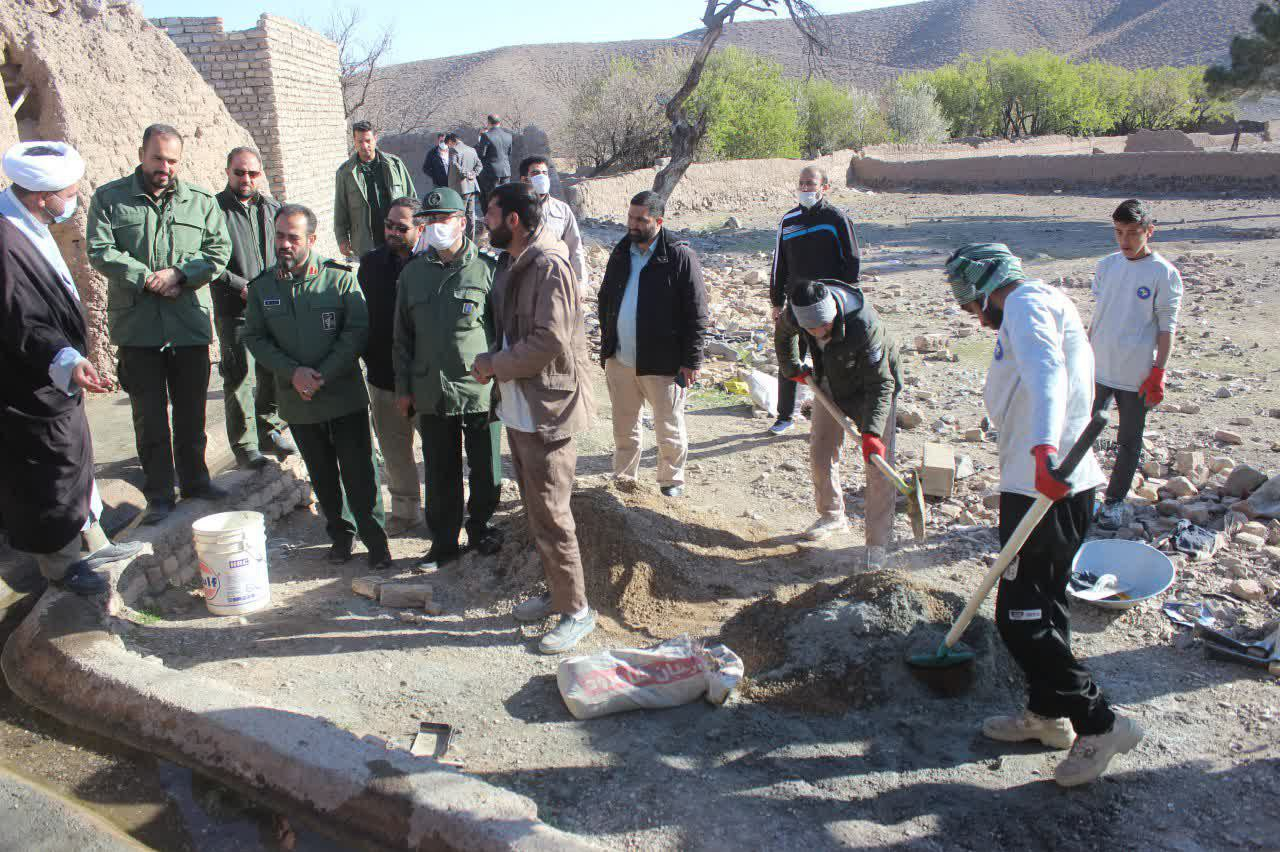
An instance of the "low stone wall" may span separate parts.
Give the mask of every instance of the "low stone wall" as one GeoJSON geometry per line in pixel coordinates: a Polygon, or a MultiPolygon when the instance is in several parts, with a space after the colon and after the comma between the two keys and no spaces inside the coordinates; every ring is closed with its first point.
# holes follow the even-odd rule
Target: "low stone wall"
{"type": "Polygon", "coordinates": [[[1061,156],[982,157],[955,160],[925,160],[909,162],[890,162],[870,157],[851,160],[846,177],[849,183],[878,188],[904,187],[961,190],[976,190],[995,187],[1042,188],[1085,187],[1140,187],[1146,189],[1280,188],[1280,153],[1240,153],[1199,151],[1061,156]]]}
{"type": "Polygon", "coordinates": [[[1127,136],[1103,137],[1075,137],[1063,135],[1049,135],[1026,140],[983,139],[966,142],[958,141],[932,145],[886,145],[868,146],[863,152],[863,156],[894,162],[942,159],[962,159],[975,157],[1002,156],[1090,154],[1097,148],[1111,154],[1124,151],[1127,136]]]}

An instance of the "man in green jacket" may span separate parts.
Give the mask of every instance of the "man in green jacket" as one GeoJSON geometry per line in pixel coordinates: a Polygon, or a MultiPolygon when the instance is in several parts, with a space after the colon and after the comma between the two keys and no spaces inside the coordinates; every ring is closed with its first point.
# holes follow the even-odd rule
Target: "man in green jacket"
{"type": "Polygon", "coordinates": [[[210,191],[177,178],[183,147],[182,135],[170,125],[155,124],[146,128],[139,153],[140,165],[132,174],[100,186],[94,194],[87,217],[87,252],[92,266],[108,280],[108,321],[110,341],[119,348],[118,377],[129,397],[148,507],[143,523],[157,523],[174,508],[175,467],[183,498],[220,499],[227,493],[211,483],[206,461],[205,406],[210,377],[211,303],[207,284],[223,273],[232,249],[223,215],[210,191]],[[169,417],[169,405],[173,405],[172,438],[169,417]]]}
{"type": "Polygon", "coordinates": [[[457,191],[439,187],[426,195],[421,213],[427,224],[425,236],[430,248],[411,261],[399,276],[393,356],[398,408],[406,418],[417,412],[425,463],[426,517],[433,543],[418,567],[435,567],[459,555],[459,534],[463,526],[462,452],[465,447],[470,473],[470,495],[466,507],[468,544],[488,556],[499,551],[501,536],[489,523],[499,503],[501,478],[500,423],[489,421],[491,385],[478,382],[470,374],[476,356],[489,350],[494,342],[494,326],[489,295],[497,262],[465,236],[465,205],[457,191]]]}
{"type": "Polygon", "coordinates": [[[358,121],[353,126],[354,154],[337,170],[334,209],[335,234],[339,248],[345,257],[361,257],[384,243],[384,219],[393,200],[402,197],[418,197],[409,171],[400,158],[377,149],[376,133],[368,121],[358,121]]]}
{"type": "Polygon", "coordinates": [[[366,390],[358,359],[369,338],[366,303],[349,266],[320,257],[315,250],[317,220],[312,210],[298,204],[284,204],[275,217],[274,234],[277,263],[250,283],[243,340],[252,353],[274,376],[280,415],[287,421],[305,463],[332,542],[328,557],[332,565],[349,561],[356,532],[367,548],[369,566],[377,571],[393,565],[384,529],[381,493],[374,462],[366,390]]]}

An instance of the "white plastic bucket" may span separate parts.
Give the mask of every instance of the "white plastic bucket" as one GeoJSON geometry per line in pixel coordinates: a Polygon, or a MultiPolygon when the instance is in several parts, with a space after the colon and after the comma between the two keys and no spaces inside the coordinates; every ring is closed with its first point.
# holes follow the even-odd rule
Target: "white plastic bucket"
{"type": "Polygon", "coordinates": [[[202,585],[208,610],[215,615],[240,615],[265,608],[271,600],[266,556],[265,519],[262,513],[250,511],[238,511],[215,514],[197,520],[192,526],[195,550],[199,560],[202,585]]]}

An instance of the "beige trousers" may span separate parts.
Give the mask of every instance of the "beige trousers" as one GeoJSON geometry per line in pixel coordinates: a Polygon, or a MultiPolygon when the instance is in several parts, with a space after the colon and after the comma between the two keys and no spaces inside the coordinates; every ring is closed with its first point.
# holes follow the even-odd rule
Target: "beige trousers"
{"type": "Polygon", "coordinates": [[[507,433],[511,459],[531,532],[540,556],[554,611],[564,614],[575,614],[587,606],[583,568],[570,501],[575,482],[577,453],[573,437],[547,443],[538,435],[508,428],[507,433]]]}
{"type": "Polygon", "coordinates": [[[70,566],[77,561],[106,547],[111,544],[100,524],[94,521],[59,550],[49,554],[33,554],[41,573],[47,579],[53,581],[62,580],[70,566]]]}
{"type": "Polygon", "coordinates": [[[402,416],[395,405],[395,392],[368,385],[373,426],[381,452],[392,499],[391,516],[398,519],[418,520],[421,513],[421,492],[419,472],[414,453],[415,420],[402,416]]]}
{"type": "Polygon", "coordinates": [[[637,479],[642,448],[641,411],[644,403],[648,402],[653,413],[658,453],[658,479],[660,487],[683,484],[688,445],[684,408],[687,391],[674,383],[674,376],[637,376],[634,368],[625,366],[615,358],[609,358],[605,365],[606,379],[612,406],[612,421],[615,444],[613,471],[616,478],[637,479]]]}
{"type": "MultiPolygon", "coordinates": [[[[810,461],[816,508],[822,518],[842,517],[845,511],[840,466],[842,447],[846,435],[842,427],[816,399],[812,407],[810,433],[810,461]]],[[[891,544],[897,489],[878,469],[869,468],[866,475],[865,504],[865,533],[867,546],[887,547],[891,544]]],[[[879,436],[886,447],[885,459],[891,466],[894,462],[894,451],[896,432],[896,399],[891,406],[884,435],[879,436]]],[[[859,456],[862,449],[855,444],[859,456]]]]}

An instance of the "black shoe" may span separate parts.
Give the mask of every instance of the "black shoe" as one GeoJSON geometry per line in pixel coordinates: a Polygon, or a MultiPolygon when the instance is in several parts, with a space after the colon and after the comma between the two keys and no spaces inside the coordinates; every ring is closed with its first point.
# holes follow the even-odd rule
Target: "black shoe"
{"type": "Polygon", "coordinates": [[[438,546],[433,543],[427,554],[416,563],[415,568],[419,570],[433,570],[461,557],[462,551],[456,544],[451,547],[447,546],[438,546]]]}
{"type": "Polygon", "coordinates": [[[351,559],[353,543],[350,540],[345,542],[334,542],[331,546],[326,556],[327,560],[330,564],[339,565],[344,564],[351,559]]]}
{"type": "Polygon", "coordinates": [[[497,554],[501,549],[504,539],[503,533],[498,528],[488,527],[473,537],[469,534],[468,539],[471,546],[484,556],[491,556],[497,554]]]}
{"type": "Polygon", "coordinates": [[[218,501],[227,499],[231,493],[210,481],[190,489],[184,489],[182,493],[183,499],[200,499],[212,501],[218,501]]]}
{"type": "Polygon", "coordinates": [[[662,486],[660,490],[663,496],[670,498],[679,498],[683,496],[684,492],[683,486],[679,485],[671,485],[667,486],[662,486]]]}
{"type": "Polygon", "coordinates": [[[268,465],[269,461],[262,453],[257,450],[249,449],[251,450],[240,451],[235,453],[237,464],[240,469],[260,470],[268,465]]]}
{"type": "Polygon", "coordinates": [[[71,565],[62,579],[58,581],[53,581],[53,585],[66,589],[78,595],[87,596],[100,594],[108,590],[109,584],[108,579],[89,568],[85,559],[71,565]]]}
{"type": "Polygon", "coordinates": [[[156,500],[148,502],[146,510],[141,522],[144,525],[150,526],[155,525],[163,521],[174,511],[175,505],[174,500],[156,500]]]}
{"type": "Polygon", "coordinates": [[[124,543],[113,543],[91,554],[76,564],[84,564],[91,570],[95,570],[109,564],[131,558],[137,555],[143,550],[144,546],[142,542],[126,542],[124,543]]]}
{"type": "Polygon", "coordinates": [[[376,554],[372,552],[368,554],[368,566],[370,570],[377,571],[383,571],[391,569],[394,565],[394,561],[389,551],[385,550],[376,554]]]}
{"type": "Polygon", "coordinates": [[[279,461],[283,461],[288,457],[298,452],[296,444],[292,438],[278,431],[269,432],[268,445],[262,447],[263,451],[274,453],[279,461]]]}

